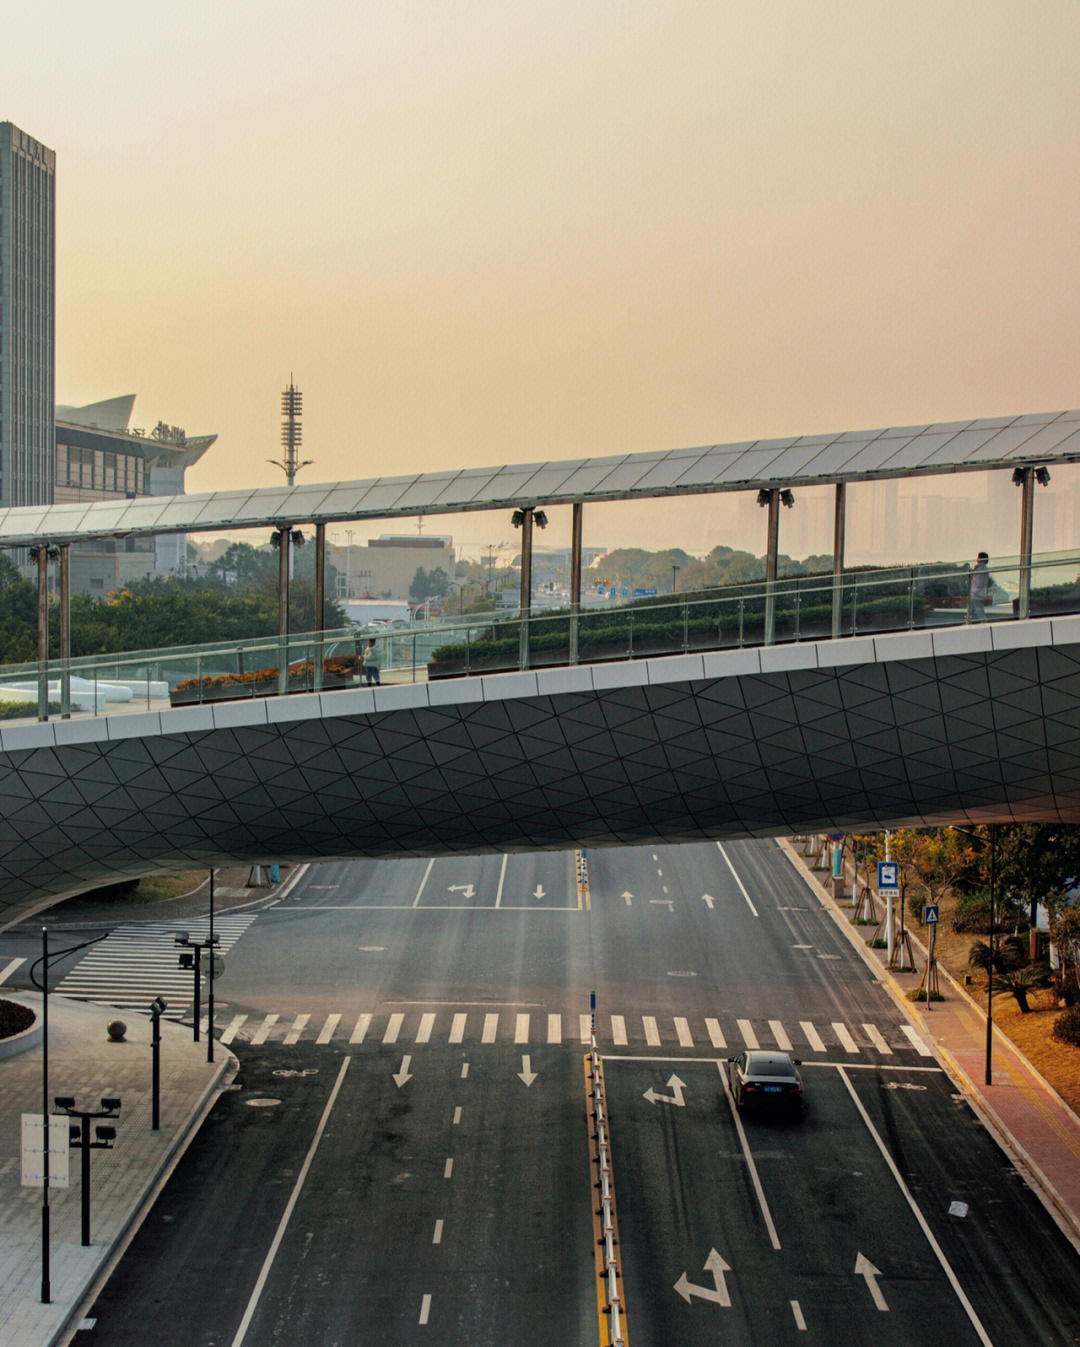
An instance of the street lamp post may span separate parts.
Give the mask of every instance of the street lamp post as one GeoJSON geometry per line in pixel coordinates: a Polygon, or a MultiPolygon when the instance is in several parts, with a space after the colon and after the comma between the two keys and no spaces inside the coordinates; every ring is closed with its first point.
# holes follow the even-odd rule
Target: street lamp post
{"type": "Polygon", "coordinates": [[[161,1015],[167,1007],[167,1003],[161,996],[155,996],[151,1002],[150,1009],[151,1020],[152,1074],[152,1130],[159,1130],[160,1124],[160,1045],[161,1041],[160,1020],[161,1015]]]}
{"type": "Polygon", "coordinates": [[[682,568],[674,563],[672,566],[673,578],[672,590],[673,596],[676,592],[677,574],[682,568]]]}
{"type": "Polygon", "coordinates": [[[192,968],[194,981],[194,994],[193,1041],[198,1042],[200,1037],[201,957],[204,951],[210,954],[211,961],[211,978],[213,973],[212,961],[214,956],[214,947],[220,942],[220,937],[213,935],[202,941],[192,940],[188,932],[179,932],[174,937],[174,944],[181,949],[179,956],[179,968],[192,968]]]}
{"type": "Polygon", "coordinates": [[[90,1120],[103,1118],[115,1120],[121,1107],[120,1096],[102,1096],[99,1110],[81,1110],[76,1107],[75,1096],[62,1095],[55,1097],[56,1114],[78,1120],[79,1126],[70,1128],[70,1144],[82,1151],[81,1166],[81,1242],[84,1247],[90,1246],[90,1150],[95,1149],[111,1149],[115,1141],[116,1129],[112,1123],[95,1125],[95,1140],[90,1139],[90,1120]]]}
{"type": "MultiPolygon", "coordinates": [[[[995,950],[995,894],[996,872],[996,822],[988,825],[990,837],[989,915],[986,1027],[985,1056],[985,1085],[992,1086],[993,996],[993,981],[995,950]]],[[[955,831],[971,837],[975,835],[966,829],[954,828],[955,831]]]]}

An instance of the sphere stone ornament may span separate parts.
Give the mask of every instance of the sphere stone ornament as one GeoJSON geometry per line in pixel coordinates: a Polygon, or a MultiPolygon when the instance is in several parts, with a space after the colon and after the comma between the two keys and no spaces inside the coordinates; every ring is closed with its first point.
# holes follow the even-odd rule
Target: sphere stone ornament
{"type": "Polygon", "coordinates": [[[110,1041],[115,1042],[120,1042],[124,1041],[127,1030],[126,1024],[120,1020],[112,1020],[107,1025],[107,1033],[110,1041]]]}

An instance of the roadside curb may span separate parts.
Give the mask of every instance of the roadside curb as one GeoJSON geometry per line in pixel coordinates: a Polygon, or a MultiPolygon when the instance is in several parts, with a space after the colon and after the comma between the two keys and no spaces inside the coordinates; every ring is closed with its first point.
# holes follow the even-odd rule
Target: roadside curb
{"type": "MultiPolygon", "coordinates": [[[[928,1025],[925,1016],[908,997],[891,972],[868,946],[833,899],[817,881],[804,860],[786,838],[777,838],[777,844],[866,964],[874,977],[885,987],[905,1016],[919,1031],[938,1061],[983,1123],[1009,1156],[1063,1233],[1080,1253],[1080,1219],[1069,1207],[1026,1148],[1022,1146],[967,1072],[948,1049],[937,1042],[928,1025]]],[[[1019,1049],[995,1024],[995,1040],[1002,1050],[1012,1054],[1053,1101],[1071,1113],[1068,1106],[1019,1049]]],[[[985,1025],[986,1013],[945,968],[939,965],[939,970],[969,1009],[979,1014],[985,1025]]],[[[926,951],[916,937],[912,937],[926,956],[926,951]]]]}

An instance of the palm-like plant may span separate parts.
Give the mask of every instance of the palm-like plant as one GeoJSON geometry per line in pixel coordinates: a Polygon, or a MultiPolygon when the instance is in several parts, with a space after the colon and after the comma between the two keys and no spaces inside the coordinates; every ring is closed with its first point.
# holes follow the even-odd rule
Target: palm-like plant
{"type": "Polygon", "coordinates": [[[1028,964],[1022,967],[1005,970],[992,976],[990,984],[990,991],[992,995],[1004,992],[1011,994],[1015,999],[1022,1013],[1026,1015],[1030,1010],[1027,996],[1034,991],[1049,984],[1049,971],[1045,966],[1038,964],[1028,964]]]}
{"type": "MultiPolygon", "coordinates": [[[[1019,969],[1028,962],[1028,953],[1021,936],[1011,935],[996,943],[993,958],[994,971],[1004,972],[1019,969]]],[[[988,942],[980,940],[974,942],[969,952],[968,962],[970,967],[984,971],[990,968],[990,946],[988,942]]]]}

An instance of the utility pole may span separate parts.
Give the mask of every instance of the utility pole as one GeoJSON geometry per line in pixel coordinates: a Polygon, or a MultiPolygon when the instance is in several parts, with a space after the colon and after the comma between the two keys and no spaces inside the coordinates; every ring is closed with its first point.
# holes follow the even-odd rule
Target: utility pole
{"type": "Polygon", "coordinates": [[[283,459],[267,461],[281,468],[285,474],[288,486],[294,486],[296,473],[302,468],[312,464],[313,460],[298,461],[298,454],[302,436],[301,416],[302,412],[302,393],[294,385],[290,374],[290,384],[281,394],[282,423],[281,440],[283,448],[283,459]]]}

